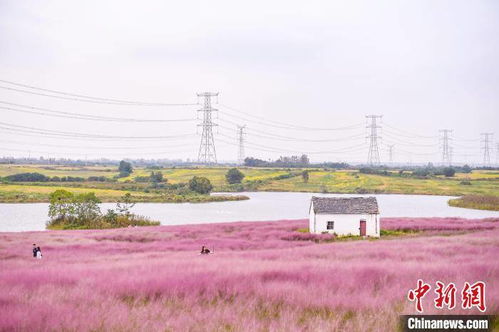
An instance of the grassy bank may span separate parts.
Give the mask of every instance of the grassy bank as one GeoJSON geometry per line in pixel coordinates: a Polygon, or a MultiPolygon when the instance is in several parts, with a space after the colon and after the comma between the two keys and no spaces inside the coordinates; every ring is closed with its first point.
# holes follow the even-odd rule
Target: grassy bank
{"type": "MultiPolygon", "coordinates": [[[[316,241],[298,230],[308,227],[306,220],[133,228],[91,231],[68,231],[0,233],[0,278],[2,313],[0,317],[0,330],[11,331],[316,331],[389,331],[398,331],[399,314],[417,314],[414,303],[407,300],[407,290],[415,288],[420,278],[434,287],[437,280],[455,283],[459,292],[465,282],[485,281],[487,288],[487,314],[498,314],[499,289],[492,286],[499,283],[497,254],[499,231],[499,219],[477,220],[434,218],[389,219],[383,218],[380,225],[389,233],[386,239],[328,242],[316,241]],[[44,258],[38,261],[29,256],[31,242],[41,246],[44,258]],[[197,255],[203,244],[214,250],[214,255],[197,255]],[[397,232],[418,231],[418,236],[397,236],[397,232]]],[[[433,306],[433,289],[423,300],[424,314],[444,314],[433,306]]],[[[445,314],[481,314],[476,308],[469,310],[462,309],[459,302],[453,310],[444,309],[445,314]]]]}
{"type": "MultiPolygon", "coordinates": [[[[45,184],[35,183],[22,185],[16,184],[0,184],[0,202],[5,203],[29,203],[48,202],[50,193],[56,190],[61,189],[76,193],[94,192],[99,199],[103,202],[117,202],[124,194],[128,193],[132,194],[135,202],[175,203],[183,203],[187,202],[196,203],[227,201],[245,200],[249,197],[242,195],[213,195],[189,194],[178,194],[165,192],[149,193],[138,190],[97,189],[92,184],[78,183],[78,187],[74,187],[70,184],[62,186],[59,184],[45,184]]],[[[97,186],[105,187],[105,185],[98,184],[97,186]]]]}
{"type": "Polygon", "coordinates": [[[472,195],[467,195],[456,199],[452,199],[447,202],[451,206],[457,207],[474,209],[485,210],[499,211],[499,196],[472,195]]]}

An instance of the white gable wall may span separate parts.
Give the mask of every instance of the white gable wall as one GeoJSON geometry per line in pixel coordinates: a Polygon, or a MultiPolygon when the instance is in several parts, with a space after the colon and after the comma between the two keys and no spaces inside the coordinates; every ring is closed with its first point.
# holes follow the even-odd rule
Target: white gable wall
{"type": "Polygon", "coordinates": [[[315,214],[311,208],[309,219],[309,228],[310,232],[319,234],[324,232],[335,233],[340,236],[347,235],[356,235],[360,236],[360,220],[366,220],[366,232],[367,236],[380,237],[380,219],[378,214],[315,214]],[[334,230],[327,230],[328,221],[334,221],[334,230]]]}

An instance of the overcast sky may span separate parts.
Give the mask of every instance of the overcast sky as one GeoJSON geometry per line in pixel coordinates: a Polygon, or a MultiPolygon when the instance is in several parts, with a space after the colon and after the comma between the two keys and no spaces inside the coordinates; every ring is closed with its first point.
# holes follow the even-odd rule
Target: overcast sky
{"type": "MultiPolygon", "coordinates": [[[[388,161],[387,145],[393,145],[393,160],[397,162],[440,161],[438,129],[452,128],[454,161],[480,162],[483,158],[480,149],[480,132],[495,132],[490,161],[496,162],[496,144],[499,134],[499,1],[422,0],[418,1],[154,1],[0,1],[0,79],[43,88],[107,98],[169,103],[197,103],[196,92],[207,91],[220,92],[215,140],[219,160],[235,160],[237,156],[235,123],[247,125],[246,155],[267,159],[300,152],[309,153],[313,161],[329,160],[363,161],[367,160],[366,114],[382,114],[380,152],[382,161],[388,161]],[[275,121],[308,128],[281,128],[275,121]],[[353,126],[346,130],[314,130],[310,128],[335,128],[353,126]],[[322,140],[338,140],[334,142],[311,142],[322,140]]],[[[50,130],[114,136],[184,136],[164,139],[110,140],[97,141],[43,136],[0,128],[0,155],[87,158],[102,157],[197,158],[200,136],[195,130],[199,121],[128,123],[67,119],[1,109],[1,123],[50,130]]],[[[198,106],[158,107],[113,105],[78,102],[28,94],[0,88],[0,101],[73,113],[140,119],[195,119],[198,106]]],[[[0,87],[20,88],[1,82],[0,87]]]]}

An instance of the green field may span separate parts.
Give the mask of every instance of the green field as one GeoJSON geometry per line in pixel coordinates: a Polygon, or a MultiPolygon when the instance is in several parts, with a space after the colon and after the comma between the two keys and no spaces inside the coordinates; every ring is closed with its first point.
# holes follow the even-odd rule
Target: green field
{"type": "Polygon", "coordinates": [[[341,170],[336,172],[326,171],[311,172],[308,183],[305,183],[301,177],[295,177],[276,181],[272,181],[261,186],[259,190],[278,191],[328,192],[331,193],[379,193],[402,194],[419,194],[459,196],[467,194],[478,194],[499,195],[499,173],[492,174],[485,172],[478,172],[466,177],[466,181],[469,181],[470,185],[465,185],[461,183],[465,177],[456,176],[455,178],[436,177],[427,179],[423,179],[408,177],[373,175],[374,174],[363,174],[350,170],[341,170]]]}
{"type": "MultiPolygon", "coordinates": [[[[6,183],[0,184],[0,202],[28,202],[47,201],[48,194],[57,189],[64,188],[74,192],[84,192],[93,191],[103,201],[116,201],[128,191],[139,201],[165,202],[208,201],[215,199],[205,195],[185,196],[174,195],[162,190],[150,189],[150,183],[137,183],[134,178],[148,176],[151,171],[161,172],[169,184],[187,183],[193,176],[207,177],[214,186],[214,191],[280,191],[367,194],[367,193],[420,194],[459,196],[468,195],[484,195],[499,196],[499,172],[481,170],[466,174],[458,173],[453,177],[434,176],[427,178],[417,178],[409,176],[399,176],[397,171],[391,172],[391,176],[360,173],[356,170],[324,170],[310,169],[309,181],[305,183],[301,175],[301,169],[268,168],[239,168],[245,175],[242,185],[229,185],[225,178],[228,167],[204,167],[155,169],[138,168],[128,177],[118,179],[113,182],[78,182],[6,183]]],[[[21,173],[35,172],[50,176],[68,176],[88,178],[90,176],[103,176],[111,180],[118,175],[117,166],[99,166],[79,167],[44,165],[5,165],[0,165],[0,177],[21,173]]]]}

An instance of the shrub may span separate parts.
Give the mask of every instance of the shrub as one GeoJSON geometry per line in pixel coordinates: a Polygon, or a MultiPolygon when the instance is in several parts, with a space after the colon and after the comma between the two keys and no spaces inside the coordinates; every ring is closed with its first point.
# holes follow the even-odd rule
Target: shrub
{"type": "Polygon", "coordinates": [[[14,182],[45,182],[50,180],[50,178],[42,174],[38,173],[21,173],[17,174],[11,175],[5,177],[6,180],[14,182]]]}
{"type": "Polygon", "coordinates": [[[462,172],[465,173],[471,173],[472,170],[470,166],[466,164],[462,167],[462,172]]]}
{"type": "Polygon", "coordinates": [[[150,181],[154,183],[158,183],[163,182],[166,180],[163,178],[163,174],[160,171],[156,172],[152,171],[150,175],[150,181]]]}
{"type": "Polygon", "coordinates": [[[420,168],[413,170],[412,175],[418,177],[427,177],[430,173],[430,171],[426,168],[420,168]]]}
{"type": "Polygon", "coordinates": [[[151,180],[150,176],[136,176],[134,179],[135,182],[145,183],[150,181],[151,180]]]}
{"type": "Polygon", "coordinates": [[[241,183],[241,182],[245,176],[243,173],[236,168],[233,168],[229,169],[225,176],[228,183],[231,184],[241,183]]]}
{"type": "Polygon", "coordinates": [[[119,173],[119,177],[126,177],[130,175],[133,171],[133,168],[131,163],[123,160],[121,161],[120,161],[118,169],[119,173]]]}
{"type": "Polygon", "coordinates": [[[443,173],[445,177],[452,177],[454,176],[456,171],[455,170],[455,169],[451,167],[447,167],[443,169],[443,173]]]}
{"type": "Polygon", "coordinates": [[[196,192],[200,194],[209,194],[213,188],[212,184],[211,183],[208,178],[195,176],[189,181],[189,186],[190,190],[196,192]]]}
{"type": "Polygon", "coordinates": [[[88,181],[103,182],[107,181],[107,178],[103,176],[91,176],[87,178],[88,181]]]}
{"type": "Polygon", "coordinates": [[[308,183],[309,177],[309,172],[308,170],[304,170],[302,173],[302,178],[305,183],[308,183]]]}

